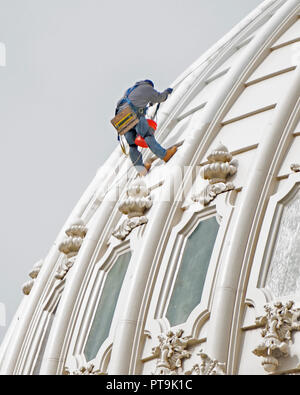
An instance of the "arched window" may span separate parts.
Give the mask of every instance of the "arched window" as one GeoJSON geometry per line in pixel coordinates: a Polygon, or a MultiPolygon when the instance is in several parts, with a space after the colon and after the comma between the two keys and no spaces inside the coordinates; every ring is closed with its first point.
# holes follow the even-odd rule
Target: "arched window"
{"type": "Polygon", "coordinates": [[[267,274],[265,286],[271,293],[274,297],[278,297],[290,295],[294,295],[300,291],[300,268],[299,264],[300,260],[300,190],[299,187],[293,190],[286,201],[281,204],[281,210],[277,211],[277,218],[280,217],[277,227],[274,230],[275,239],[267,274]]]}
{"type": "Polygon", "coordinates": [[[106,279],[103,287],[101,296],[99,301],[91,328],[84,350],[85,358],[89,361],[95,358],[99,349],[109,334],[110,328],[122,285],[131,257],[131,252],[129,251],[119,256],[106,275],[106,279]]]}
{"type": "Polygon", "coordinates": [[[214,246],[219,227],[215,217],[201,221],[196,228],[187,239],[184,250],[181,263],[179,268],[166,315],[171,325],[174,326],[185,322],[193,309],[200,303],[206,276],[211,256],[214,246]]]}

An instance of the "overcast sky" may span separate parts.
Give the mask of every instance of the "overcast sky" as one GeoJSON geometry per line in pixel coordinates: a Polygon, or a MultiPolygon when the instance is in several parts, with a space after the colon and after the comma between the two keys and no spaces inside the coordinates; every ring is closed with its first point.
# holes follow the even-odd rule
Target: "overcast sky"
{"type": "Polygon", "coordinates": [[[0,67],[0,201],[1,205],[0,248],[0,300],[6,307],[6,326],[1,326],[4,317],[0,317],[0,342],[22,298],[22,284],[29,280],[28,274],[36,262],[45,257],[68,216],[99,168],[117,144],[115,132],[110,124],[116,102],[127,88],[139,79],[153,79],[158,90],[164,90],[193,62],[259,4],[261,0],[93,0],[0,0],[0,41],[6,45],[6,67],[0,67]]]}

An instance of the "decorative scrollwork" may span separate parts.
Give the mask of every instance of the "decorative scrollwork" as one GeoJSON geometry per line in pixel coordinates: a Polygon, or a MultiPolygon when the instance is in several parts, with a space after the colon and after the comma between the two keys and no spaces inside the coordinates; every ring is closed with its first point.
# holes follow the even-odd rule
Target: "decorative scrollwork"
{"type": "Polygon", "coordinates": [[[233,183],[228,181],[228,178],[232,177],[236,173],[238,164],[237,160],[233,160],[232,156],[228,150],[224,145],[220,144],[207,158],[209,163],[201,168],[200,174],[203,178],[209,180],[209,184],[198,194],[192,196],[192,201],[199,202],[205,206],[209,204],[218,194],[234,189],[235,187],[233,183]]]}
{"type": "Polygon", "coordinates": [[[226,375],[225,370],[225,363],[221,363],[216,360],[212,359],[205,353],[201,350],[200,351],[197,355],[199,356],[201,360],[200,364],[195,364],[191,370],[184,373],[187,375],[226,375]]]}
{"type": "Polygon", "coordinates": [[[60,265],[56,272],[55,278],[62,280],[66,275],[74,263],[77,255],[80,249],[85,236],[86,236],[87,230],[82,220],[78,218],[78,219],[74,221],[71,225],[65,232],[67,236],[59,245],[59,251],[63,253],[66,257],[60,265]]]}
{"type": "Polygon", "coordinates": [[[263,327],[261,334],[263,338],[263,342],[258,345],[252,352],[259,357],[263,357],[262,366],[268,372],[274,372],[279,365],[279,358],[289,356],[289,344],[292,340],[292,331],[300,331],[300,309],[293,309],[294,301],[290,301],[285,304],[278,302],[274,303],[274,305],[269,305],[263,306],[267,314],[256,318],[256,325],[263,327]]]}
{"type": "Polygon", "coordinates": [[[85,366],[82,366],[78,369],[71,371],[70,371],[68,367],[65,367],[63,371],[63,375],[103,375],[106,373],[103,373],[98,369],[95,368],[94,364],[90,363],[85,366]]]}
{"type": "Polygon", "coordinates": [[[182,361],[192,355],[187,349],[190,346],[198,342],[198,340],[193,338],[190,336],[183,337],[183,330],[181,329],[175,332],[170,331],[165,334],[158,336],[159,341],[159,345],[153,348],[152,351],[153,357],[158,358],[155,371],[153,374],[158,375],[177,375],[182,373],[182,361]]]}
{"type": "Polygon", "coordinates": [[[29,295],[36,279],[40,271],[43,264],[43,260],[39,260],[34,266],[29,275],[31,278],[32,279],[23,284],[22,290],[25,295],[29,295]]]}
{"type": "Polygon", "coordinates": [[[127,215],[127,217],[116,230],[111,234],[115,237],[123,241],[131,231],[138,226],[145,224],[149,221],[144,214],[152,205],[152,200],[150,194],[150,192],[143,181],[140,179],[131,185],[126,192],[126,196],[119,204],[118,208],[123,214],[127,215]]]}

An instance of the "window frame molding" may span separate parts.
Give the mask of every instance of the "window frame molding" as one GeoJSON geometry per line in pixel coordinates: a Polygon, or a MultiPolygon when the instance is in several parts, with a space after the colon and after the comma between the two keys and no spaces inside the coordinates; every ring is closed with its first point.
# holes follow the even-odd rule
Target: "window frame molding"
{"type": "Polygon", "coordinates": [[[271,196],[265,214],[260,233],[254,258],[247,291],[246,303],[260,309],[267,303],[273,302],[279,299],[283,302],[290,300],[291,296],[295,302],[300,302],[300,295],[293,294],[277,297],[273,295],[270,290],[265,287],[265,283],[270,265],[278,231],[284,208],[300,189],[300,173],[294,173],[289,175],[288,180],[283,184],[278,192],[271,196]]]}
{"type": "Polygon", "coordinates": [[[122,298],[120,297],[125,283],[126,283],[131,261],[130,259],[128,266],[120,291],[117,303],[113,315],[108,336],[101,345],[96,356],[88,362],[84,352],[86,345],[94,320],[97,308],[102,296],[108,273],[121,255],[131,252],[132,259],[133,251],[130,245],[130,240],[129,238],[121,242],[112,243],[104,255],[95,263],[90,279],[88,287],[85,291],[85,295],[81,299],[81,301],[77,319],[80,324],[77,328],[77,333],[73,334],[74,342],[70,345],[65,365],[71,371],[78,369],[82,366],[86,366],[90,362],[99,367],[100,372],[106,372],[109,364],[111,352],[113,344],[113,336],[116,326],[116,319],[122,307],[122,298]]]}
{"type": "MultiPolygon", "coordinates": [[[[168,261],[163,282],[166,284],[161,287],[162,297],[157,306],[155,317],[157,319],[161,319],[169,321],[166,316],[170,301],[172,297],[178,273],[181,266],[183,256],[185,251],[186,245],[188,239],[196,229],[200,223],[217,215],[216,208],[213,206],[200,212],[195,212],[188,218],[172,230],[169,241],[170,245],[169,247],[170,251],[168,254],[168,261]]],[[[206,283],[209,276],[210,263],[209,263],[206,275],[205,282],[206,283]]],[[[203,300],[205,285],[204,283],[200,306],[204,302],[203,300]]],[[[188,321],[196,307],[190,312],[190,313],[186,322],[188,321]]],[[[213,251],[210,260],[211,262],[213,255],[213,251]]],[[[175,327],[180,326],[183,324],[175,325],[175,327]]],[[[207,305],[207,301],[203,304],[207,305]]],[[[171,328],[170,322],[169,324],[171,328]]]]}
{"type": "MultiPolygon", "coordinates": [[[[205,207],[198,203],[194,203],[185,210],[179,223],[173,227],[163,256],[152,297],[145,328],[148,337],[155,338],[160,334],[174,328],[176,329],[183,329],[189,336],[198,337],[204,326],[209,319],[211,306],[216,284],[217,277],[227,231],[230,225],[233,212],[234,212],[234,204],[238,191],[234,190],[218,195],[213,204],[205,207]],[[188,238],[198,226],[200,222],[212,217],[215,216],[217,221],[220,225],[215,242],[208,267],[202,293],[201,301],[190,313],[186,321],[175,326],[171,326],[166,314],[175,284],[177,275],[185,248],[186,242],[188,238]]],[[[206,341],[203,337],[202,341],[206,341]]]]}

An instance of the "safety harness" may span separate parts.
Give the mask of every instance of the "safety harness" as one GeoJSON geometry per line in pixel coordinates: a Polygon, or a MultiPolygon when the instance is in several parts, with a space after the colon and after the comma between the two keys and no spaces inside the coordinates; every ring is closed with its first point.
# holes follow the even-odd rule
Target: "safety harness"
{"type": "MultiPolygon", "coordinates": [[[[126,103],[130,106],[137,115],[143,115],[145,111],[143,108],[139,109],[135,106],[132,103],[129,99],[128,97],[130,94],[135,89],[139,86],[139,84],[135,84],[134,86],[128,89],[127,90],[123,98],[116,109],[116,115],[118,111],[118,108],[125,104],[126,103]]],[[[122,135],[121,136],[118,132],[117,134],[117,138],[119,142],[121,149],[124,155],[128,156],[128,154],[126,151],[126,150],[122,135]]]]}
{"type": "MultiPolygon", "coordinates": [[[[116,109],[115,115],[116,114],[117,116],[119,108],[127,103],[134,112],[138,118],[146,114],[147,110],[147,108],[138,108],[135,106],[133,104],[130,100],[128,96],[141,84],[137,83],[126,91],[124,96],[119,103],[116,109]]],[[[122,151],[124,155],[128,156],[128,154],[126,151],[125,145],[124,143],[122,134],[118,132],[117,134],[117,138],[119,142],[122,151]]],[[[119,123],[121,122],[128,122],[128,124],[131,120],[129,117],[130,117],[130,113],[129,116],[127,115],[117,122],[117,128],[119,123]]],[[[152,118],[153,120],[156,118],[160,103],[158,103],[156,110],[152,118]]],[[[116,128],[116,124],[112,122],[114,125],[116,128]]],[[[128,129],[131,126],[128,126],[127,131],[128,129]]]]}
{"type": "Polygon", "coordinates": [[[123,105],[126,102],[135,109],[132,103],[129,99],[128,97],[133,90],[137,88],[138,85],[139,87],[139,84],[135,84],[134,86],[126,90],[125,94],[123,98],[119,104],[118,107],[123,105]]]}

